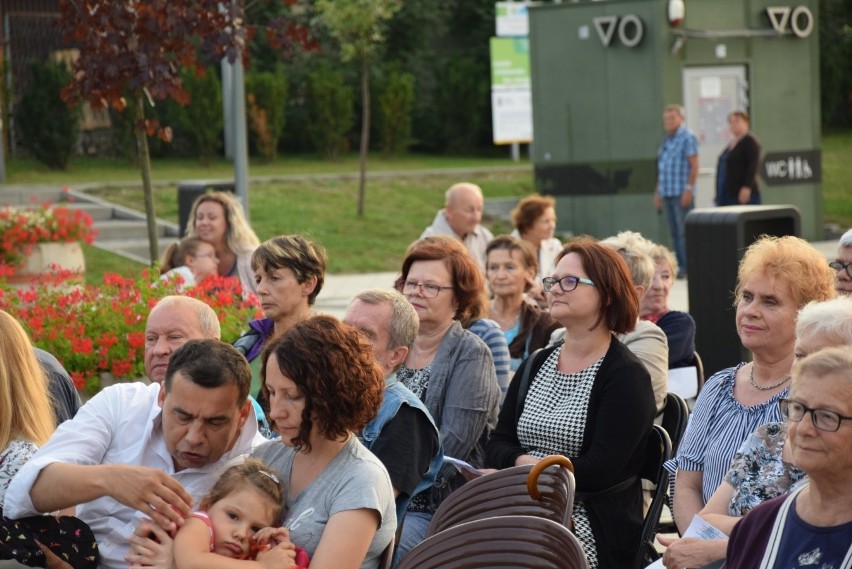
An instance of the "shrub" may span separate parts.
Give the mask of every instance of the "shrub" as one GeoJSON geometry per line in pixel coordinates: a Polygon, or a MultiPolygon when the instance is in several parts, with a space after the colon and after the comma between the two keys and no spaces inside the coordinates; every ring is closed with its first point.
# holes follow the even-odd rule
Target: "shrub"
{"type": "MultiPolygon", "coordinates": [[[[144,376],[144,331],[149,311],[160,298],[177,293],[178,281],[163,282],[156,271],[150,272],[146,269],[138,279],[126,278],[113,274],[105,274],[101,286],[55,286],[68,275],[45,275],[35,286],[25,289],[0,288],[0,307],[18,319],[35,345],[53,354],[69,372],[78,388],[92,394],[100,390],[99,373],[108,371],[117,379],[133,380],[144,376]]],[[[245,299],[238,279],[226,277],[209,277],[200,284],[185,290],[184,294],[200,299],[212,307],[218,315],[222,329],[222,340],[231,343],[248,328],[248,322],[260,315],[256,297],[252,295],[245,299]]]]}
{"type": "Polygon", "coordinates": [[[285,111],[287,99],[287,82],[283,72],[276,73],[266,72],[254,72],[247,75],[246,80],[247,110],[255,146],[265,160],[270,161],[276,158],[278,145],[285,126],[286,116],[285,111]]]}
{"type": "Polygon", "coordinates": [[[80,113],[78,106],[69,107],[61,98],[61,91],[71,80],[71,74],[63,64],[47,62],[31,64],[31,83],[24,92],[16,109],[15,118],[20,135],[21,142],[33,155],[36,159],[52,169],[65,170],[75,147],[78,138],[80,113]]]}
{"type": "Polygon", "coordinates": [[[382,145],[385,155],[392,156],[407,152],[411,139],[411,131],[412,127],[411,114],[414,98],[414,78],[412,74],[402,72],[399,62],[389,65],[386,70],[384,86],[379,98],[382,141],[382,145]]]}
{"type": "Polygon", "coordinates": [[[310,115],[311,119],[308,125],[308,133],[316,151],[333,159],[348,150],[348,135],[353,125],[353,90],[345,84],[343,76],[328,64],[320,64],[308,76],[310,115]]]}
{"type": "Polygon", "coordinates": [[[489,84],[482,81],[482,75],[488,73],[487,68],[484,72],[471,57],[458,57],[448,60],[439,75],[438,105],[443,129],[443,138],[445,149],[451,153],[471,153],[478,147],[480,136],[486,128],[490,131],[487,115],[490,105],[489,84]]]}

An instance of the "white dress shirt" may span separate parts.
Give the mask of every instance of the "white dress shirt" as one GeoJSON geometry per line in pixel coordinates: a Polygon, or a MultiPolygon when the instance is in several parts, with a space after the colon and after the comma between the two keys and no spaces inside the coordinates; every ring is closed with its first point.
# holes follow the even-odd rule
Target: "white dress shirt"
{"type": "MultiPolygon", "coordinates": [[[[257,420],[252,410],[233,447],[216,462],[201,468],[190,468],[177,472],[163,436],[161,410],[157,402],[160,385],[137,382],[115,385],[104,389],[83,406],[74,419],[62,423],[51,438],[15,476],[5,496],[4,515],[11,518],[38,515],[30,496],[30,491],[42,469],[55,462],[85,465],[112,464],[127,464],[160,469],[174,478],[191,494],[196,502],[207,492],[229,461],[248,452],[266,440],[257,433],[257,420]]],[[[76,515],[91,527],[99,546],[102,568],[126,569],[127,563],[124,559],[129,547],[129,538],[145,515],[107,496],[77,506],[76,515]]]]}

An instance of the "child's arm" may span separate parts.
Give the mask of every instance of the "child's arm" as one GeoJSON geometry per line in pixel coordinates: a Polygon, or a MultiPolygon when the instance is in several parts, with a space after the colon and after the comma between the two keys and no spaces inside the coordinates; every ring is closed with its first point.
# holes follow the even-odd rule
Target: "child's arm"
{"type": "Polygon", "coordinates": [[[189,517],[180,529],[175,538],[175,563],[176,569],[287,569],[295,566],[293,560],[295,553],[291,545],[284,544],[273,546],[270,550],[260,553],[258,561],[234,559],[210,551],[210,531],[208,527],[201,519],[189,517]]]}

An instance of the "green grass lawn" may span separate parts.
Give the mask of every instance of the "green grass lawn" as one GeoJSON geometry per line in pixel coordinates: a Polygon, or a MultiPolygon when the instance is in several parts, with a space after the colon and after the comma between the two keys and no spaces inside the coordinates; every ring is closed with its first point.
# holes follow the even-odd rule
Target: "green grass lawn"
{"type": "Polygon", "coordinates": [[[825,220],[839,224],[844,229],[852,227],[852,131],[824,134],[822,141],[823,177],[823,193],[825,220]]]}
{"type": "MultiPolygon", "coordinates": [[[[11,184],[48,184],[123,183],[140,184],[140,170],[126,159],[74,157],[66,171],[51,170],[35,160],[11,159],[7,165],[7,182],[11,184]]],[[[358,154],[350,154],[340,159],[333,161],[309,155],[283,156],[272,162],[252,161],[249,166],[249,176],[256,177],[307,174],[351,173],[358,171],[358,154]]],[[[513,166],[512,162],[507,157],[452,157],[414,154],[391,158],[376,154],[369,157],[368,172],[422,169],[439,169],[490,166],[513,166]]],[[[155,159],[152,165],[152,177],[154,181],[174,181],[188,179],[233,179],[233,164],[223,159],[217,159],[204,166],[194,159],[155,159]]]]}
{"type": "MultiPolygon", "coordinates": [[[[329,272],[393,271],[398,269],[407,246],[430,224],[447,188],[459,179],[457,174],[432,174],[427,176],[388,178],[377,178],[369,181],[366,194],[365,216],[356,216],[357,179],[327,179],[292,182],[254,183],[250,188],[251,223],[261,240],[284,233],[303,233],[326,247],[329,257],[329,272]]],[[[478,174],[475,179],[489,198],[519,197],[533,192],[532,170],[478,174]]],[[[142,210],[141,192],[138,188],[114,187],[90,191],[96,196],[142,210]]],[[[155,188],[155,205],[159,217],[177,222],[176,187],[171,184],[155,188]]],[[[490,220],[497,231],[506,231],[509,227],[503,220],[490,220]]]]}

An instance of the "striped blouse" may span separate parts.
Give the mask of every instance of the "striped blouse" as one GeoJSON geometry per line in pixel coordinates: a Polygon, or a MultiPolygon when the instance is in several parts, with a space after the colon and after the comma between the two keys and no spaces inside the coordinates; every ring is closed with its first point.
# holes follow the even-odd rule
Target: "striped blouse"
{"type": "Polygon", "coordinates": [[[711,377],[700,392],[681,443],[673,467],[688,471],[702,471],[702,493],[705,504],[722,482],[739,447],[760,426],[766,423],[783,421],[777,401],[788,396],[789,386],[763,403],[747,407],[738,402],[733,395],[736,371],[745,364],[741,362],[738,366],[720,371],[711,377]]]}

